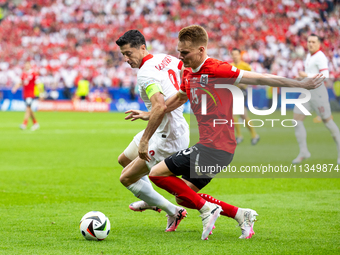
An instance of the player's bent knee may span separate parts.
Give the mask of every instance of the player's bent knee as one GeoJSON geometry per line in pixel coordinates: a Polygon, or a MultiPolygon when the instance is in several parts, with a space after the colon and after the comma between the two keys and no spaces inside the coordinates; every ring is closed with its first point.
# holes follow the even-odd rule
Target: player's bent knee
{"type": "Polygon", "coordinates": [[[121,166],[125,167],[132,161],[126,157],[124,153],[123,153],[119,155],[118,158],[118,162],[121,166]]]}
{"type": "Polygon", "coordinates": [[[328,117],[330,118],[323,119],[321,120],[325,123],[326,123],[330,121],[331,119],[332,121],[332,116],[328,117]]]}
{"type": "Polygon", "coordinates": [[[149,177],[152,176],[158,176],[158,164],[154,165],[156,166],[152,166],[149,173],[149,177]]]}
{"type": "Polygon", "coordinates": [[[176,203],[180,205],[183,201],[184,200],[182,200],[177,197],[176,198],[176,203]]]}
{"type": "Polygon", "coordinates": [[[118,163],[122,166],[124,167],[124,156],[125,158],[124,153],[123,153],[119,155],[118,158],[118,163]]]}
{"type": "Polygon", "coordinates": [[[161,161],[161,162],[151,168],[149,175],[150,176],[162,176],[164,177],[169,176],[174,174],[168,169],[168,168],[164,161],[161,161]]]}
{"type": "Polygon", "coordinates": [[[157,176],[157,171],[153,169],[155,168],[153,167],[152,167],[149,174],[149,178],[151,176],[157,176]]]}
{"type": "Polygon", "coordinates": [[[158,163],[157,165],[152,167],[149,174],[149,178],[151,176],[164,176],[162,175],[160,170],[162,170],[158,167],[158,163]]]}
{"type": "Polygon", "coordinates": [[[120,179],[120,181],[124,186],[125,181],[125,177],[122,175],[121,174],[119,181],[120,179]]]}
{"type": "Polygon", "coordinates": [[[129,186],[130,179],[123,174],[120,176],[120,181],[125,187],[129,186]]]}

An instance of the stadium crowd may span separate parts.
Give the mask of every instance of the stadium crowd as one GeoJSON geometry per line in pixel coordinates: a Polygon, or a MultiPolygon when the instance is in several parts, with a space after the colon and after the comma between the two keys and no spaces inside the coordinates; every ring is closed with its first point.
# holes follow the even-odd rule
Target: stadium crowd
{"type": "Polygon", "coordinates": [[[314,0],[218,0],[214,1],[202,0],[197,1],[183,0],[155,0],[151,1],[141,0],[28,0],[18,1],[0,0],[0,7],[8,13],[0,22],[0,87],[10,87],[19,80],[25,61],[30,61],[39,73],[40,77],[46,88],[74,87],[77,80],[84,78],[90,80],[91,85],[97,87],[133,87],[136,81],[136,73],[124,61],[115,42],[127,29],[138,29],[145,35],[150,53],[164,52],[177,56],[176,48],[178,31],[185,26],[196,24],[204,26],[209,33],[210,41],[208,54],[212,57],[231,62],[230,50],[235,47],[242,49],[243,59],[251,64],[255,72],[268,72],[292,78],[298,77],[298,71],[303,70],[303,61],[305,57],[307,36],[313,32],[321,36],[323,40],[322,49],[329,59],[330,78],[337,78],[340,74],[340,10],[338,1],[314,0]]]}

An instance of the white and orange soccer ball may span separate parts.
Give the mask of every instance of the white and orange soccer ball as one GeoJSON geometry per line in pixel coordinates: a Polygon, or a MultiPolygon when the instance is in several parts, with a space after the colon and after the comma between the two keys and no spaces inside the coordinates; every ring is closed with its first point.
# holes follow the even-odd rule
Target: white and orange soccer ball
{"type": "Polygon", "coordinates": [[[102,213],[98,211],[93,211],[86,213],[82,218],[79,225],[80,231],[84,238],[88,240],[94,240],[101,241],[105,239],[108,235],[110,231],[110,222],[108,218],[102,213]]]}

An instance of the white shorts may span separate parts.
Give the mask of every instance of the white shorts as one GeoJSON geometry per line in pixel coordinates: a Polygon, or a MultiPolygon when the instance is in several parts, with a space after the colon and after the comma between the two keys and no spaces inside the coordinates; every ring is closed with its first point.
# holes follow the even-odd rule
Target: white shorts
{"type": "Polygon", "coordinates": [[[34,99],[35,98],[29,97],[28,97],[24,99],[26,106],[27,106],[31,107],[32,103],[33,105],[34,99]]]}
{"type": "MultiPolygon", "coordinates": [[[[189,144],[189,131],[176,139],[172,140],[167,139],[162,137],[160,134],[156,133],[152,136],[149,142],[149,155],[151,159],[150,162],[146,162],[149,169],[153,166],[162,161],[169,156],[170,156],[178,151],[188,148],[189,144]]],[[[139,143],[143,135],[144,131],[143,130],[137,134],[133,139],[133,140],[129,145],[124,151],[124,155],[131,160],[135,159],[138,155],[138,149],[139,143]]]]}
{"type": "MultiPolygon", "coordinates": [[[[310,112],[315,111],[317,115],[321,117],[321,119],[326,119],[330,117],[331,115],[331,110],[329,100],[328,92],[326,91],[324,92],[323,90],[318,93],[312,93],[311,98],[308,102],[303,104],[304,107],[310,112]]],[[[294,113],[300,114],[304,115],[302,111],[295,105],[294,108],[294,113]]],[[[299,97],[303,98],[306,95],[301,94],[299,97]]]]}

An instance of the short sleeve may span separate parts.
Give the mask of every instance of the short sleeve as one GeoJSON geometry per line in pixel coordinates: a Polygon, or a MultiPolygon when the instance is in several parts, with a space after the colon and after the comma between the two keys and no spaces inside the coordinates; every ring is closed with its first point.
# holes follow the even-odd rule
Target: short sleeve
{"type": "Polygon", "coordinates": [[[318,60],[318,65],[317,63],[319,69],[319,73],[322,73],[326,78],[330,78],[329,77],[328,60],[326,56],[325,55],[321,55],[320,60],[319,62],[318,60]]]}
{"type": "Polygon", "coordinates": [[[161,78],[154,74],[152,76],[151,72],[150,73],[151,75],[146,74],[138,75],[137,79],[137,83],[140,88],[144,90],[145,90],[151,85],[155,84],[160,86],[161,84],[161,78]]]}
{"type": "Polygon", "coordinates": [[[327,69],[328,71],[328,61],[326,56],[324,55],[320,55],[320,61],[318,61],[318,65],[319,71],[320,72],[327,69]]]}
{"type": "Polygon", "coordinates": [[[228,80],[227,83],[237,85],[240,81],[243,75],[243,71],[227,63],[222,63],[216,68],[215,73],[216,77],[225,78],[229,79],[228,80]]]}

